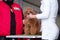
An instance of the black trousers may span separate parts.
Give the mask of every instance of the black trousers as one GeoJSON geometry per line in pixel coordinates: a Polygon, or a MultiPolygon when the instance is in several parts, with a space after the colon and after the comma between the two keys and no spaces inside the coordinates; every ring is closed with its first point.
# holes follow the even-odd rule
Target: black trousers
{"type": "Polygon", "coordinates": [[[29,40],[43,40],[40,38],[32,38],[29,40]]]}
{"type": "MultiPolygon", "coordinates": [[[[6,38],[5,36],[1,36],[0,39],[1,40],[12,40],[12,38],[6,38]]],[[[18,40],[16,39],[18,38],[14,39],[14,40],[18,40]]]]}

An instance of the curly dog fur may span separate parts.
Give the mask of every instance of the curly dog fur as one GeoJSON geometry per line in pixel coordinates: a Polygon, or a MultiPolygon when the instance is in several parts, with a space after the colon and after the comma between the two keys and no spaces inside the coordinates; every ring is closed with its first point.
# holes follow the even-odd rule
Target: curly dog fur
{"type": "Polygon", "coordinates": [[[24,25],[24,32],[25,34],[29,34],[33,35],[41,33],[40,32],[40,28],[41,28],[40,24],[42,24],[35,18],[31,19],[27,19],[27,14],[28,16],[31,12],[32,15],[35,15],[36,14],[32,8],[31,7],[27,7],[24,13],[24,22],[25,20],[24,25]]]}

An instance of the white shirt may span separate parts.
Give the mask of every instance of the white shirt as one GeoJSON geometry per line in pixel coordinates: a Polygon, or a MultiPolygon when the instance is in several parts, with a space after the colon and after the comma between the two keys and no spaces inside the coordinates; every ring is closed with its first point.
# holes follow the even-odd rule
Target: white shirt
{"type": "Polygon", "coordinates": [[[40,9],[42,12],[43,13],[39,14],[36,15],[37,19],[41,19],[42,21],[42,25],[45,25],[44,22],[55,22],[56,16],[57,16],[58,8],[58,4],[57,0],[43,0],[41,1],[41,5],[40,9]]]}
{"type": "Polygon", "coordinates": [[[38,14],[36,15],[37,19],[41,19],[42,22],[41,27],[42,27],[42,34],[44,36],[45,33],[45,37],[42,38],[55,38],[56,36],[55,35],[57,35],[57,34],[59,30],[55,22],[56,22],[55,19],[56,19],[57,13],[58,12],[58,3],[57,0],[43,0],[41,1],[41,6],[40,9],[42,12],[41,14],[38,14]],[[53,35],[49,35],[49,34],[53,34],[53,35]],[[54,34],[55,32],[56,34],[54,34]],[[47,36],[48,34],[49,36],[47,36]],[[52,32],[51,31],[52,31],[52,32]],[[47,37],[46,36],[47,36],[47,37]]]}

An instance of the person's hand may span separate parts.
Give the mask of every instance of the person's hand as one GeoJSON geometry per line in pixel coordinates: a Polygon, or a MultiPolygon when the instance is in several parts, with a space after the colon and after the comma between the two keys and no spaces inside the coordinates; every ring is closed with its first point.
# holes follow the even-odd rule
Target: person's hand
{"type": "Polygon", "coordinates": [[[36,18],[36,15],[28,14],[30,15],[27,15],[28,20],[29,19],[36,18]]]}

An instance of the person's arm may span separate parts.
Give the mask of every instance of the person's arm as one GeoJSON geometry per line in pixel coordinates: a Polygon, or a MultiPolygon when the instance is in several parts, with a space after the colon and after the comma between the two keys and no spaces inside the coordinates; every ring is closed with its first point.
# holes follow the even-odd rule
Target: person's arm
{"type": "Polygon", "coordinates": [[[35,18],[40,19],[45,19],[49,18],[50,10],[50,5],[51,7],[50,2],[49,0],[44,0],[43,5],[42,3],[43,7],[41,7],[42,14],[41,12],[41,14],[33,15],[35,18]]]}

